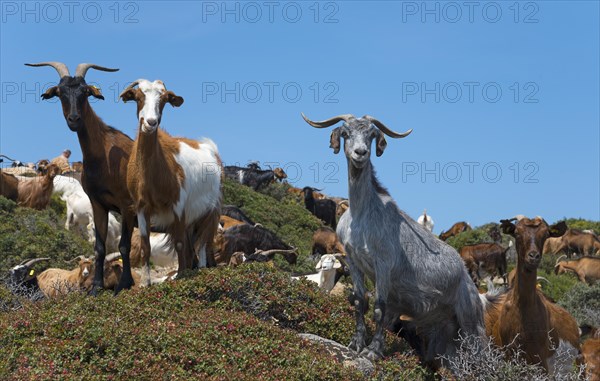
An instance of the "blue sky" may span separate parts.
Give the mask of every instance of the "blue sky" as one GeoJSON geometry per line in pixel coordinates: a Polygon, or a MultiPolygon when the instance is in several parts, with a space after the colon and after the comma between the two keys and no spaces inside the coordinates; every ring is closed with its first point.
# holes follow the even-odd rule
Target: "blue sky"
{"type": "Polygon", "coordinates": [[[434,219],[436,233],[463,219],[476,225],[520,214],[542,216],[551,222],[566,216],[600,220],[599,2],[593,1],[479,2],[364,1],[284,2],[161,1],[87,2],[39,2],[1,1],[1,80],[0,153],[27,162],[56,156],[66,147],[72,149],[74,161],[82,158],[76,134],[67,129],[58,101],[42,101],[38,96],[59,79],[53,68],[27,68],[23,63],[54,60],[66,63],[72,71],[82,61],[121,69],[113,74],[90,70],[85,79],[101,88],[107,100],[93,102],[94,109],[107,123],[134,137],[137,124],[134,105],[117,102],[120,90],[137,78],[162,79],[168,88],[186,99],[181,109],[166,108],[161,125],[172,134],[195,138],[205,136],[216,141],[225,164],[276,163],[286,169],[295,186],[314,185],[330,195],[347,196],[347,168],[343,153],[336,155],[328,148],[330,131],[313,129],[302,121],[300,111],[316,121],[345,113],[374,116],[396,131],[415,130],[407,139],[390,139],[383,157],[372,158],[381,180],[402,208],[415,218],[426,208],[434,219]]]}

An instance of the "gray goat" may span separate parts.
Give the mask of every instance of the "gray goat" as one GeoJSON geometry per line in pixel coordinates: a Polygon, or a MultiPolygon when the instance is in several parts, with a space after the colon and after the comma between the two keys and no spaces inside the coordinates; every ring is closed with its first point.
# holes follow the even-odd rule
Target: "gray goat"
{"type": "Polygon", "coordinates": [[[341,216],[337,229],[337,234],[345,248],[354,286],[354,303],[357,328],[349,347],[372,359],[383,358],[384,340],[384,328],[392,325],[403,315],[415,325],[418,332],[424,336],[426,344],[425,361],[432,362],[439,355],[451,356],[456,352],[459,329],[463,336],[474,335],[484,341],[485,333],[482,302],[459,254],[450,246],[439,240],[400,209],[386,190],[378,182],[370,159],[371,141],[376,138],[376,154],[381,157],[387,144],[383,133],[393,138],[404,138],[413,130],[400,134],[392,131],[376,119],[369,116],[357,118],[350,114],[341,115],[319,122],[311,121],[302,114],[305,121],[313,127],[325,128],[344,120],[343,125],[334,129],[331,135],[330,146],[337,155],[340,149],[340,138],[344,138],[344,150],[348,165],[349,197],[349,210],[341,216]],[[367,347],[365,340],[366,331],[364,315],[368,308],[364,278],[365,275],[374,282],[376,289],[374,311],[376,330],[371,343],[367,347]]]}

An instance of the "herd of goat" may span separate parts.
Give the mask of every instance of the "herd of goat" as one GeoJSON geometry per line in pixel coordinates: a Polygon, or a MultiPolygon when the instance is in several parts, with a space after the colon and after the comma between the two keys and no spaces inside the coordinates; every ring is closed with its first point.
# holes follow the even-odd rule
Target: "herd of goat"
{"type": "MultiPolygon", "coordinates": [[[[308,277],[332,293],[338,278],[348,270],[354,286],[350,299],[355,308],[356,331],[348,347],[373,360],[383,358],[385,330],[414,332],[413,343],[424,362],[433,366],[448,365],[444,360],[456,355],[462,336],[475,337],[476,350],[483,347],[489,338],[502,347],[520,349],[529,363],[539,364],[549,372],[569,371],[575,361],[586,361],[591,379],[599,379],[600,332],[580,345],[580,331],[572,315],[551,301],[537,287],[537,271],[544,253],[575,252],[583,256],[577,260],[557,261],[555,272],[574,272],[582,282],[592,283],[600,279],[600,241],[594,234],[567,228],[564,221],[550,226],[541,218],[520,216],[505,220],[488,233],[495,242],[464,246],[459,252],[444,241],[472,228],[465,222],[459,222],[438,237],[432,234],[433,220],[426,212],[416,221],[402,211],[376,177],[371,158],[372,145],[380,157],[387,147],[386,137],[405,138],[413,131],[395,132],[374,117],[345,114],[321,121],[304,120],[315,129],[337,125],[330,134],[330,146],[336,154],[342,149],[348,162],[348,199],[327,198],[314,188],[290,188],[290,192],[302,197],[306,208],[327,226],[319,229],[313,236],[313,254],[319,273],[308,277]],[[368,342],[365,315],[370,302],[365,280],[369,279],[375,287],[373,295],[375,331],[368,342]],[[501,231],[514,239],[517,258],[515,271],[507,275],[507,253],[511,246],[503,246],[501,231]],[[506,288],[480,293],[477,286],[484,277],[502,277],[506,288]],[[555,361],[560,348],[572,354],[572,361],[565,367],[555,361]]],[[[48,258],[29,259],[11,269],[11,277],[24,287],[37,288],[48,298],[66,290],[84,289],[94,296],[104,287],[117,292],[174,278],[179,271],[222,265],[236,265],[246,261],[266,261],[279,253],[290,263],[296,263],[298,252],[272,232],[248,218],[238,207],[222,205],[221,184],[224,176],[257,190],[287,176],[281,168],[264,170],[254,164],[247,167],[224,167],[215,144],[210,139],[198,140],[173,137],[160,128],[165,104],[178,108],[185,100],[166,88],[162,81],[135,80],[119,96],[124,102],[136,102],[137,136],[135,140],[103,122],[94,112],[87,97],[104,98],[98,88],[85,83],[88,70],[117,71],[92,64],[79,64],[73,77],[62,62],[44,62],[28,66],[50,66],[58,72],[61,81],[42,95],[44,99],[59,97],[68,128],[77,134],[83,157],[83,169],[77,176],[62,174],[54,164],[44,165],[41,176],[27,179],[2,172],[0,194],[24,206],[41,209],[47,206],[53,191],[59,193],[67,205],[66,228],[80,227],[94,244],[94,259],[80,257],[74,270],[49,269],[36,275],[31,266],[48,258]],[[172,267],[172,271],[159,277],[150,273],[150,262],[172,267]],[[121,214],[120,223],[110,212],[121,214]]]]}

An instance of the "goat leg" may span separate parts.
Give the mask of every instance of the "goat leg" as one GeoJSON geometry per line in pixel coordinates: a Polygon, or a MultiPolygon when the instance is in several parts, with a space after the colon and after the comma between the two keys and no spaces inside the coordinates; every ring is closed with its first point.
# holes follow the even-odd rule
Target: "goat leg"
{"type": "Polygon", "coordinates": [[[104,263],[106,251],[105,245],[108,227],[108,211],[106,210],[96,202],[92,202],[92,206],[94,217],[94,221],[96,241],[94,245],[95,257],[95,273],[92,287],[90,291],[90,295],[97,296],[100,289],[104,288],[104,263]]]}
{"type": "Polygon", "coordinates": [[[132,276],[130,259],[131,241],[134,223],[133,217],[128,213],[126,216],[123,212],[122,227],[122,232],[119,244],[119,252],[121,253],[121,257],[123,261],[123,267],[121,276],[114,292],[116,296],[122,289],[129,289],[135,284],[132,276]]]}
{"type": "Polygon", "coordinates": [[[364,281],[364,275],[353,265],[350,257],[347,257],[350,266],[351,278],[352,278],[354,291],[350,301],[353,303],[355,309],[356,329],[355,333],[348,347],[348,348],[360,353],[366,346],[366,327],[364,317],[365,314],[368,309],[368,301],[366,297],[366,293],[364,281]]]}

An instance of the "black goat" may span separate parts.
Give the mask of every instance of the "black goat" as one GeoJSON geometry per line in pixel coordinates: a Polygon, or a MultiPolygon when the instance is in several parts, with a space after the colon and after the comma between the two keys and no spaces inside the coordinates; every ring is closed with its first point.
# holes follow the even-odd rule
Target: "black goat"
{"type": "Polygon", "coordinates": [[[35,300],[40,299],[43,297],[37,281],[37,275],[33,269],[33,265],[39,262],[48,260],[51,258],[39,258],[37,259],[31,259],[23,261],[18,265],[11,268],[9,272],[9,276],[7,284],[10,290],[15,294],[22,295],[35,300]]]}
{"type": "Polygon", "coordinates": [[[250,163],[248,167],[228,166],[224,167],[226,177],[236,181],[243,185],[249,186],[256,191],[262,187],[269,184],[277,179],[281,180],[287,177],[284,171],[280,168],[276,168],[273,170],[261,170],[259,166],[255,163],[250,163]]]}
{"type": "MultiPolygon", "coordinates": [[[[275,249],[279,250],[290,251],[296,250],[284,242],[271,231],[259,225],[254,226],[243,224],[231,227],[223,232],[223,243],[219,253],[214,256],[217,258],[227,258],[227,262],[233,253],[242,251],[247,256],[254,256],[256,250],[270,251],[275,249]]],[[[297,254],[293,253],[284,254],[287,261],[293,265],[296,261],[297,254]]]]}
{"type": "Polygon", "coordinates": [[[239,208],[233,205],[223,205],[221,208],[221,214],[237,220],[240,221],[244,222],[252,226],[255,226],[255,222],[251,219],[239,208]]]}
{"type": "Polygon", "coordinates": [[[330,226],[335,230],[337,226],[336,217],[336,211],[337,207],[336,203],[332,200],[328,199],[315,199],[313,193],[317,189],[310,187],[305,187],[302,189],[304,196],[305,207],[314,215],[321,220],[326,224],[330,226]]]}

